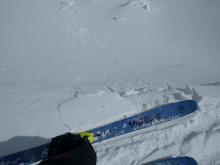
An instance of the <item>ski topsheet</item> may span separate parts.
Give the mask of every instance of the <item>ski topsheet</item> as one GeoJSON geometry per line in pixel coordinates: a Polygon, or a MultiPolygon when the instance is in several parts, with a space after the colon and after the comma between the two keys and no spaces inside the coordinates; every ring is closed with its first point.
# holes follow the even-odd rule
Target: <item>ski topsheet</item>
{"type": "Polygon", "coordinates": [[[169,158],[166,158],[153,161],[143,164],[141,165],[198,165],[197,161],[191,157],[187,157],[187,156],[185,157],[181,157],[171,158],[173,157],[169,158]]]}
{"type": "Polygon", "coordinates": [[[168,104],[161,106],[155,108],[135,115],[115,122],[96,128],[89,131],[90,132],[94,133],[95,142],[99,142],[105,140],[121,135],[138,130],[165,122],[171,120],[185,116],[197,110],[198,106],[196,102],[192,100],[185,100],[187,101],[183,101],[175,103],[168,104]]]}
{"type": "MultiPolygon", "coordinates": [[[[122,119],[118,121],[107,124],[90,130],[85,132],[91,132],[94,136],[94,143],[100,142],[109,139],[125,134],[138,130],[142,129],[168,121],[182,117],[192,113],[198,109],[198,106],[196,102],[192,100],[179,101],[180,102],[163,105],[140,113],[127,118],[122,119]]],[[[0,165],[7,165],[26,164],[30,164],[42,160],[46,158],[47,149],[49,144],[45,144],[40,146],[36,147],[23,151],[13,154],[0,158],[0,165]]]]}

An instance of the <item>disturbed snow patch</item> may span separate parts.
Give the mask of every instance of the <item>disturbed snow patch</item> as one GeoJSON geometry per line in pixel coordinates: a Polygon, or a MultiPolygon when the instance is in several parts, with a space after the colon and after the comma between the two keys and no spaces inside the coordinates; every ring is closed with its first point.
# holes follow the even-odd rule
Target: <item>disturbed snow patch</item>
{"type": "Polygon", "coordinates": [[[202,96],[192,87],[188,85],[182,88],[174,88],[169,85],[170,84],[162,83],[155,83],[151,82],[153,83],[144,84],[134,87],[136,86],[121,87],[116,85],[108,88],[110,88],[112,92],[117,92],[121,97],[125,98],[134,104],[138,110],[139,111],[144,111],[160,105],[166,104],[179,101],[190,99],[192,99],[198,102],[202,99],[202,96]]]}
{"type": "MultiPolygon", "coordinates": [[[[147,128],[138,133],[127,136],[120,137],[108,142],[103,142],[95,146],[98,156],[98,164],[115,165],[120,165],[129,164],[138,165],[142,163],[169,156],[183,156],[185,155],[194,157],[200,164],[205,164],[217,161],[220,154],[219,144],[218,140],[220,137],[220,114],[220,102],[219,98],[214,98],[206,96],[199,96],[201,95],[199,91],[193,87],[187,85],[183,88],[173,88],[168,85],[160,86],[153,84],[148,84],[148,88],[147,86],[140,88],[122,89],[118,90],[121,96],[127,99],[133,103],[139,106],[139,110],[145,110],[163,104],[189,99],[197,99],[200,108],[196,113],[177,120],[171,121],[161,125],[154,126],[151,128],[147,128]]],[[[110,91],[117,91],[115,88],[110,91]]]]}
{"type": "Polygon", "coordinates": [[[60,2],[60,8],[61,10],[65,10],[69,8],[70,7],[75,4],[75,1],[73,0],[64,0],[60,2]]]}
{"type": "Polygon", "coordinates": [[[140,9],[138,8],[143,9],[144,9],[148,11],[151,11],[152,9],[148,0],[130,0],[126,2],[121,4],[120,6],[122,7],[126,7],[129,6],[134,7],[140,9]]]}
{"type": "Polygon", "coordinates": [[[143,11],[147,11],[148,12],[152,11],[152,8],[148,0],[128,0],[128,1],[121,3],[118,5],[118,15],[117,15],[112,18],[113,20],[122,21],[127,21],[128,19],[128,17],[130,17],[128,13],[130,13],[130,10],[135,9],[143,9],[143,11]]]}
{"type": "Polygon", "coordinates": [[[173,88],[166,84],[161,85],[161,84],[150,83],[139,87],[121,87],[116,85],[114,86],[108,86],[104,90],[99,90],[95,93],[89,94],[81,93],[80,90],[76,92],[70,97],[66,99],[59,103],[58,108],[60,116],[60,120],[63,125],[70,131],[76,131],[88,129],[100,125],[126,117],[130,116],[139,112],[145,111],[158,106],[165,104],[194,98],[196,93],[196,98],[200,98],[194,89],[188,86],[182,89],[177,89],[173,88]],[[73,115],[74,121],[69,117],[73,115]],[[91,117],[91,113],[95,115],[95,117],[91,117]],[[74,116],[80,116],[76,118],[74,116]]]}

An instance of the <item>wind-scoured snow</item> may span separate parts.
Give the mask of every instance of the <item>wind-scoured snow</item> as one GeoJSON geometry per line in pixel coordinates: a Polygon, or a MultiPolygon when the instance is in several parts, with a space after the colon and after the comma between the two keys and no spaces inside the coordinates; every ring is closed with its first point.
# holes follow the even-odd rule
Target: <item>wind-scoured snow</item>
{"type": "Polygon", "coordinates": [[[137,165],[167,156],[192,156],[202,165],[220,165],[220,73],[220,20],[220,0],[214,0],[92,0],[18,0],[1,0],[0,5],[0,112],[0,156],[2,156],[38,145],[47,142],[50,138],[68,131],[77,132],[85,130],[123,118],[164,104],[176,102],[182,100],[192,99],[198,102],[199,110],[195,113],[186,117],[149,128],[100,143],[94,145],[98,158],[97,165],[137,165]]]}

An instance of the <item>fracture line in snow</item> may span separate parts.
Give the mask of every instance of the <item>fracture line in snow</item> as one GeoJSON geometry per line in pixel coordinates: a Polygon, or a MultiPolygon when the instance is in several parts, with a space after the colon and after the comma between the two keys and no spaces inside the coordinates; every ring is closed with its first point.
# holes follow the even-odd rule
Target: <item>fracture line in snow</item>
{"type": "Polygon", "coordinates": [[[58,109],[60,117],[60,120],[64,127],[66,127],[69,132],[71,132],[71,128],[68,124],[63,121],[62,116],[62,111],[61,113],[62,109],[62,105],[74,99],[78,96],[78,91],[75,91],[73,95],[72,96],[65,100],[64,100],[58,104],[58,109]]]}

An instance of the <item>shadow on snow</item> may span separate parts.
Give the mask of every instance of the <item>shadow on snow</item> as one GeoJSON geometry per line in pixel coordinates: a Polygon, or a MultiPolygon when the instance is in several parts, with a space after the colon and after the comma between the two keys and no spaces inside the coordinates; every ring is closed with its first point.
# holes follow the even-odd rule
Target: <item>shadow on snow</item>
{"type": "Polygon", "coordinates": [[[39,145],[44,144],[50,141],[50,139],[42,138],[43,137],[38,137],[20,136],[16,136],[6,141],[0,142],[0,157],[3,157],[8,155],[11,154],[28,149],[34,147],[35,147],[39,145]]]}

